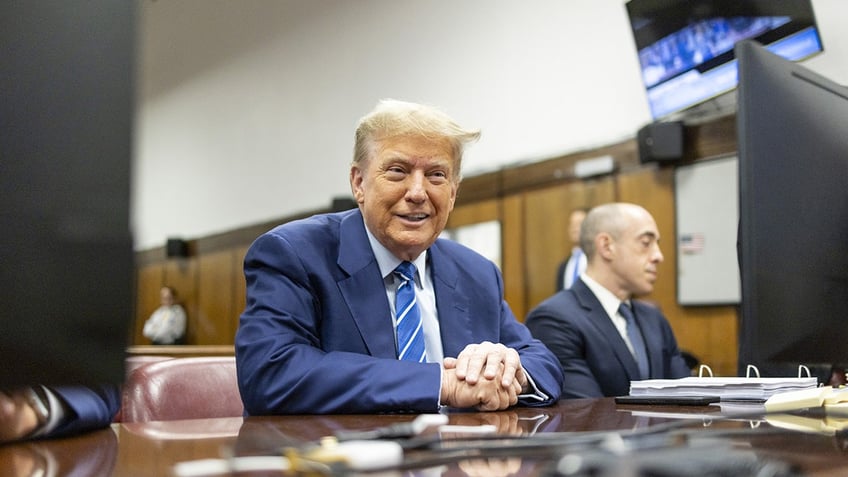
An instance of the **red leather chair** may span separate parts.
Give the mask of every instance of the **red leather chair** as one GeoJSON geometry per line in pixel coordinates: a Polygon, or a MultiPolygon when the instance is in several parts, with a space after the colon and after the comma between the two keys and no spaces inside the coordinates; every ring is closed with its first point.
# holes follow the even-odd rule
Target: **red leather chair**
{"type": "Polygon", "coordinates": [[[162,361],[169,359],[174,359],[170,356],[150,355],[132,355],[125,358],[125,377],[127,377],[137,368],[149,363],[162,361]]]}
{"type": "Polygon", "coordinates": [[[170,359],[141,365],[130,373],[124,386],[122,400],[122,422],[162,421],[224,417],[243,417],[243,406],[237,384],[235,358],[231,356],[226,357],[191,357],[170,359]]]}

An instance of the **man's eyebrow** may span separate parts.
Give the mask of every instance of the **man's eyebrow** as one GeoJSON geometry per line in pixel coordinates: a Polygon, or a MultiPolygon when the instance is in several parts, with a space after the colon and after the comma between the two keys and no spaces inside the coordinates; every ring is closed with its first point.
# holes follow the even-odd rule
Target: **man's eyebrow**
{"type": "Polygon", "coordinates": [[[645,237],[655,239],[656,239],[658,242],[660,238],[658,233],[651,231],[644,231],[637,237],[641,238],[645,237]]]}

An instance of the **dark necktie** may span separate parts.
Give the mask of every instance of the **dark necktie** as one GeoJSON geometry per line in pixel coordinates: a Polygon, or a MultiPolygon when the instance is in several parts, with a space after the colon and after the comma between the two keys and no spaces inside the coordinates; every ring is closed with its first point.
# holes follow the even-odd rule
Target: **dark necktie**
{"type": "Polygon", "coordinates": [[[398,359],[411,361],[424,362],[426,358],[424,336],[419,309],[416,302],[414,277],[416,270],[415,265],[405,260],[393,271],[401,281],[396,294],[396,325],[398,352],[398,359]]]}
{"type": "Polygon", "coordinates": [[[650,373],[645,343],[638,326],[635,321],[635,317],[629,305],[623,302],[619,308],[619,313],[625,318],[626,324],[626,330],[628,338],[633,349],[633,354],[639,368],[641,379],[649,379],[650,373]]]}

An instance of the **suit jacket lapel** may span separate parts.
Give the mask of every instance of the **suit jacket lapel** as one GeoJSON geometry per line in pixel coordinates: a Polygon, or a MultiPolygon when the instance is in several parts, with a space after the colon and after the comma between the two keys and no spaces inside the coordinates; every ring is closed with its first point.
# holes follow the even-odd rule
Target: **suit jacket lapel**
{"type": "Polygon", "coordinates": [[[444,356],[457,356],[467,343],[477,342],[473,339],[470,318],[470,305],[467,298],[468,294],[463,292],[464,284],[459,281],[459,274],[454,261],[446,258],[437,241],[429,250],[429,264],[433,281],[444,356]]]}
{"type": "Polygon", "coordinates": [[[631,380],[638,380],[640,375],[636,361],[619,332],[595,295],[582,280],[577,280],[570,290],[572,290],[581,306],[588,311],[590,324],[595,327],[606,340],[608,345],[615,357],[623,367],[631,380]]]}
{"type": "Polygon", "coordinates": [[[367,237],[362,216],[358,210],[342,219],[340,226],[340,236],[338,264],[349,276],[338,281],[340,291],[350,310],[352,316],[366,345],[368,354],[378,357],[396,358],[394,334],[386,330],[393,331],[393,320],[379,268],[367,237]]]}

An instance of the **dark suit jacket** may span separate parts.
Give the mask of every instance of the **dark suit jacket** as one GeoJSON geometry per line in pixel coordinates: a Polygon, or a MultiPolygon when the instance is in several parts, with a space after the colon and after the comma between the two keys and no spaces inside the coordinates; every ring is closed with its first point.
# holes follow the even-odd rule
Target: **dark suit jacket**
{"type": "MultiPolygon", "coordinates": [[[[380,270],[368,240],[361,213],[357,210],[323,215],[284,224],[257,238],[244,259],[248,303],[241,317],[235,345],[239,386],[247,414],[274,414],[369,413],[399,411],[432,412],[438,409],[440,385],[440,364],[397,361],[392,316],[380,270]]],[[[546,405],[559,398],[563,375],[554,355],[516,319],[503,298],[503,281],[495,264],[460,244],[446,240],[438,240],[429,250],[429,264],[434,284],[444,355],[453,358],[467,345],[487,340],[517,349],[524,367],[540,389],[551,398],[547,402],[523,401],[525,405],[546,405]]]]}
{"type": "MultiPolygon", "coordinates": [[[[544,301],[530,312],[525,322],[533,335],[547,345],[557,356],[564,371],[563,398],[577,398],[628,395],[630,381],[638,379],[638,367],[625,342],[593,293],[581,279],[570,289],[560,291],[544,301]]],[[[680,353],[670,325],[658,309],[646,303],[635,300],[630,300],[647,348],[650,366],[650,379],[677,378],[688,376],[690,371],[680,353]]]]}
{"type": "Polygon", "coordinates": [[[555,290],[558,291],[564,289],[565,284],[564,273],[565,275],[565,270],[571,257],[571,256],[562,261],[559,265],[557,269],[556,276],[556,286],[555,290]]]}

